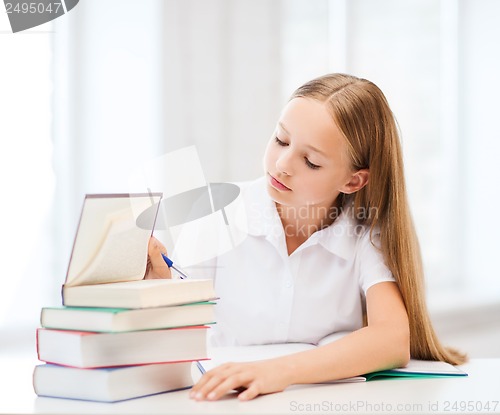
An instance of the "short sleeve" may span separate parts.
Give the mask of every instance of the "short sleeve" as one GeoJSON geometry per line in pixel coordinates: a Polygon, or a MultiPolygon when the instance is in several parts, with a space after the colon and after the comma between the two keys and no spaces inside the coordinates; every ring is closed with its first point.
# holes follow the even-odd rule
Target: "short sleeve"
{"type": "Polygon", "coordinates": [[[372,240],[370,237],[370,232],[368,231],[360,238],[356,256],[356,261],[359,274],[359,285],[365,296],[369,288],[377,283],[391,281],[389,282],[394,282],[395,280],[390,270],[386,265],[381,251],[378,247],[380,246],[380,237],[379,233],[373,233],[372,240]]]}

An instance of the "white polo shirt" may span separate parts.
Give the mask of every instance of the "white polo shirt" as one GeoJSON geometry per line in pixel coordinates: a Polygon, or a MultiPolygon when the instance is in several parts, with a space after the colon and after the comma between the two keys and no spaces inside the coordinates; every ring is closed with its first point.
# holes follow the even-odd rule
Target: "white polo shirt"
{"type": "Polygon", "coordinates": [[[213,346],[227,346],[295,342],[317,343],[324,337],[333,333],[350,332],[361,328],[366,292],[372,285],[385,281],[394,281],[392,274],[384,263],[381,252],[370,243],[369,229],[358,224],[345,210],[331,226],[316,232],[290,255],[288,255],[283,228],[274,204],[267,192],[265,177],[242,185],[242,197],[248,219],[248,235],[240,245],[216,259],[215,278],[215,291],[220,298],[216,307],[216,325],[212,327],[210,339],[213,346]]]}

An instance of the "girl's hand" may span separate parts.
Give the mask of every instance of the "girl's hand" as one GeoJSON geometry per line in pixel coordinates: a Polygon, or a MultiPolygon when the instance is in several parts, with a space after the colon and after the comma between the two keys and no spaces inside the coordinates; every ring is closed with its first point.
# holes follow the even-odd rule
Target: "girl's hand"
{"type": "Polygon", "coordinates": [[[171,273],[170,269],[165,262],[161,254],[164,253],[166,254],[167,251],[164,245],[154,237],[151,237],[149,241],[148,248],[148,255],[147,266],[145,275],[144,279],[160,279],[171,278],[171,273]]]}
{"type": "Polygon", "coordinates": [[[193,399],[200,400],[217,400],[227,393],[233,390],[241,393],[237,397],[243,401],[252,399],[261,394],[265,394],[283,391],[286,387],[290,385],[290,368],[279,359],[272,359],[263,361],[244,363],[226,363],[211,370],[204,374],[197,384],[193,386],[189,396],[193,399]]]}

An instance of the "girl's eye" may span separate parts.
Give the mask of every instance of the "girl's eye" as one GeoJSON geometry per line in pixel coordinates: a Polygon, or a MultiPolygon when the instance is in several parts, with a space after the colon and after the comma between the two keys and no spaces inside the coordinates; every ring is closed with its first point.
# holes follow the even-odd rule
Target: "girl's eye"
{"type": "MultiPolygon", "coordinates": [[[[312,163],[312,162],[309,161],[307,157],[304,157],[305,162],[308,168],[315,170],[320,168],[320,166],[312,163]]],[[[275,137],[275,142],[280,146],[287,147],[289,144],[281,140],[277,137],[275,137]]]]}
{"type": "Polygon", "coordinates": [[[308,167],[312,169],[318,169],[321,167],[312,163],[306,158],[305,157],[305,162],[308,167]]]}
{"type": "Polygon", "coordinates": [[[288,146],[288,143],[286,143],[282,141],[277,137],[275,137],[275,140],[278,145],[283,146],[288,146]]]}

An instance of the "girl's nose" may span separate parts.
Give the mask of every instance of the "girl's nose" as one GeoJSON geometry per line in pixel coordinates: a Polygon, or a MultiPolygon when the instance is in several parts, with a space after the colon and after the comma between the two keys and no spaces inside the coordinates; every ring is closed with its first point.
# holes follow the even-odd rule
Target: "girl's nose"
{"type": "Polygon", "coordinates": [[[289,151],[284,151],[278,158],[276,161],[276,166],[277,170],[283,174],[290,176],[293,172],[292,161],[291,152],[289,151]]]}

